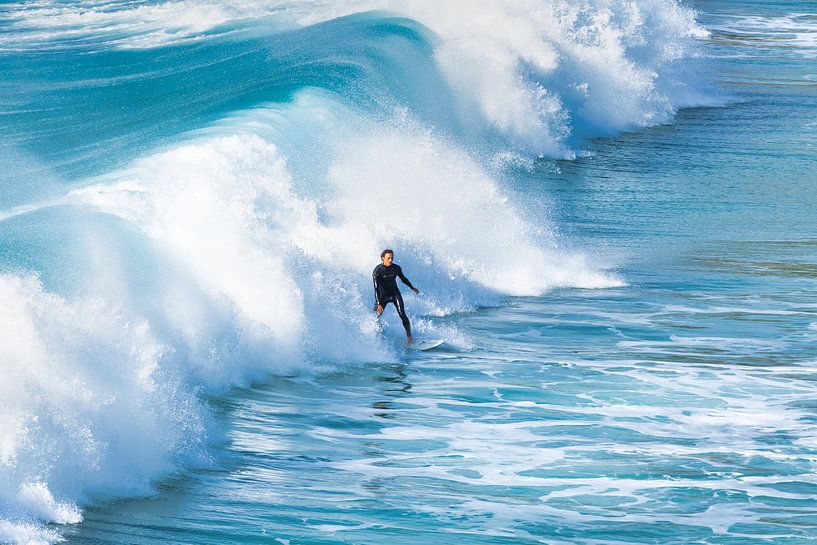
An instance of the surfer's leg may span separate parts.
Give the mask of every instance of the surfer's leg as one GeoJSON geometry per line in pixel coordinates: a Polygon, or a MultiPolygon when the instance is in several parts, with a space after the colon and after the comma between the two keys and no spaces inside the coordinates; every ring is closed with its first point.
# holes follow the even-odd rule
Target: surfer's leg
{"type": "Polygon", "coordinates": [[[410,321],[405,311],[403,300],[401,294],[397,293],[395,296],[393,302],[402,321],[409,343],[411,343],[413,339],[412,337],[410,321]]]}

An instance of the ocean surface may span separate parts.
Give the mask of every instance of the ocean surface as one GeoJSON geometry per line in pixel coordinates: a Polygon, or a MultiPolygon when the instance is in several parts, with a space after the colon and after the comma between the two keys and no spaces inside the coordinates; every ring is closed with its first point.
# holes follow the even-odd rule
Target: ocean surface
{"type": "Polygon", "coordinates": [[[446,1],[41,0],[0,3],[0,544],[302,544],[417,545],[816,544],[817,523],[817,3],[809,1],[541,0],[446,1]],[[377,323],[369,275],[387,246],[422,295],[403,292],[417,338],[445,338],[444,346],[429,352],[406,351],[401,323],[391,306],[377,323]]]}

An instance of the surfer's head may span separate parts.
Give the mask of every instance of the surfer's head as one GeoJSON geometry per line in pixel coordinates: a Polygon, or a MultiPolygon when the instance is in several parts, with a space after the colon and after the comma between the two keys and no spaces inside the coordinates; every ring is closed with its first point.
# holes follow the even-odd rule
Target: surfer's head
{"type": "Polygon", "coordinates": [[[381,259],[384,265],[388,267],[392,265],[394,252],[390,249],[385,249],[381,254],[381,259]]]}

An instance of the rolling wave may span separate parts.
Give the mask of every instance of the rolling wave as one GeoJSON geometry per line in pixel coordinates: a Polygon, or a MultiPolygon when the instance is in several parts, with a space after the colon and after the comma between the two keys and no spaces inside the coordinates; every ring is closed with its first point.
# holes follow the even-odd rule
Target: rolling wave
{"type": "MultiPolygon", "coordinates": [[[[400,324],[387,324],[382,336],[370,312],[369,275],[381,248],[389,245],[424,297],[408,296],[420,332],[441,333],[432,317],[500,303],[509,295],[538,295],[556,287],[601,288],[623,282],[556,238],[545,211],[518,206],[497,158],[574,158],[584,139],[669,122],[678,108],[705,101],[690,68],[702,30],[690,11],[672,1],[634,1],[446,3],[330,2],[99,2],[6,4],[0,16],[9,31],[0,37],[3,155],[7,162],[0,201],[0,322],[10,338],[2,343],[0,436],[0,541],[53,542],[60,537],[41,522],[73,523],[82,520],[78,506],[98,498],[147,494],[156,480],[207,460],[207,444],[219,435],[200,393],[216,394],[274,373],[310,372],[328,366],[397,357],[400,324]]],[[[459,331],[445,330],[446,337],[466,348],[471,341],[459,331]]]]}

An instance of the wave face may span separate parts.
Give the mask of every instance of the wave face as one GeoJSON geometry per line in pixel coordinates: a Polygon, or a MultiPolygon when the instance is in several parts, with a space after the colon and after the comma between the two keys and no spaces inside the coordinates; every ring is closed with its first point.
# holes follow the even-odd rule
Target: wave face
{"type": "Polygon", "coordinates": [[[433,318],[559,287],[602,288],[623,282],[556,236],[544,203],[527,204],[506,187],[508,173],[536,157],[573,158],[584,139],[669,122],[677,109],[704,101],[690,69],[702,31],[690,11],[672,0],[600,1],[448,3],[441,6],[423,2],[135,2],[11,3],[2,7],[0,151],[6,167],[0,177],[0,324],[6,334],[0,348],[0,542],[53,543],[60,535],[42,523],[79,523],[83,504],[105,498],[150,494],[157,480],[208,461],[207,445],[218,438],[218,428],[203,397],[277,373],[305,372],[397,357],[402,328],[393,319],[382,333],[372,315],[369,276],[382,247],[390,246],[423,297],[406,296],[420,333],[439,334],[466,348],[470,339],[433,318]]]}

